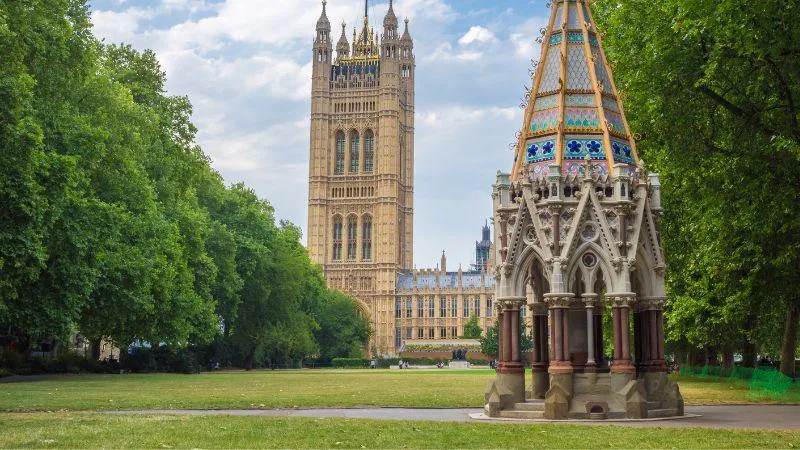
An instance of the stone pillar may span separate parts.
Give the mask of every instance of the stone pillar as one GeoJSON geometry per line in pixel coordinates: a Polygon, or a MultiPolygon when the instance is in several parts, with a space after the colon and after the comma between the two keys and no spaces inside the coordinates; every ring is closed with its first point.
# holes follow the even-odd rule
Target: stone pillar
{"type": "Polygon", "coordinates": [[[498,322],[499,326],[498,333],[498,351],[497,355],[498,365],[496,370],[499,374],[499,368],[504,362],[504,335],[506,327],[504,321],[504,316],[503,303],[498,301],[494,303],[497,311],[498,322]]]}
{"type": "Polygon", "coordinates": [[[498,370],[498,381],[511,392],[516,402],[525,402],[525,369],[521,359],[521,351],[519,339],[520,317],[520,309],[526,302],[526,297],[507,297],[498,299],[498,303],[502,303],[503,317],[503,325],[500,330],[503,342],[503,359],[500,363],[498,370]]]}
{"type": "Polygon", "coordinates": [[[587,323],[586,327],[587,339],[587,362],[585,368],[585,372],[593,372],[597,370],[596,351],[594,318],[598,295],[592,293],[582,294],[582,301],[586,308],[586,313],[587,323]]]}
{"type": "Polygon", "coordinates": [[[664,351],[663,316],[663,306],[666,298],[661,297],[649,297],[640,299],[639,306],[642,326],[641,335],[643,340],[642,345],[643,351],[645,358],[642,362],[642,370],[650,372],[667,372],[664,351]]]}
{"type": "Polygon", "coordinates": [[[631,293],[624,293],[622,294],[609,294],[609,297],[613,303],[614,355],[614,360],[611,369],[611,373],[628,374],[636,373],[636,369],[632,362],[630,352],[630,311],[635,301],[635,294],[631,293]]]}
{"type": "Polygon", "coordinates": [[[541,302],[536,302],[529,305],[532,317],[533,355],[533,360],[531,361],[532,381],[532,394],[534,398],[543,399],[549,387],[549,378],[548,374],[549,358],[548,325],[547,307],[545,303],[541,302]]]}
{"type": "Polygon", "coordinates": [[[599,368],[603,368],[607,367],[605,360],[605,347],[603,325],[603,321],[604,305],[599,301],[594,311],[594,322],[595,350],[596,348],[595,360],[599,368]]]}
{"type": "Polygon", "coordinates": [[[569,310],[573,298],[573,294],[563,293],[565,294],[546,294],[545,298],[550,311],[553,327],[552,340],[553,338],[553,353],[550,359],[549,374],[570,373],[574,371],[570,360],[569,343],[569,310]]]}

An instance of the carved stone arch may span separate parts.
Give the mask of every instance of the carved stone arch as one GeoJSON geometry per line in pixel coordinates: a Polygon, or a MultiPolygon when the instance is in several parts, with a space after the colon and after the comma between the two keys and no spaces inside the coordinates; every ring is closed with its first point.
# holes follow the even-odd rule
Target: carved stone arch
{"type": "Polygon", "coordinates": [[[658,295],[654,288],[654,278],[657,276],[655,270],[655,262],[651,255],[644,249],[640,247],[636,256],[635,269],[631,274],[631,281],[637,280],[637,289],[633,291],[640,297],[646,297],[658,295]]]}
{"type": "Polygon", "coordinates": [[[511,285],[519,296],[524,296],[526,289],[526,283],[530,275],[532,266],[537,265],[540,269],[541,274],[540,278],[543,283],[547,283],[547,289],[544,293],[549,292],[549,287],[550,271],[547,265],[540,249],[528,246],[516,258],[517,263],[514,265],[514,269],[510,277],[511,285]]]}
{"type": "Polygon", "coordinates": [[[600,279],[605,283],[607,289],[612,289],[616,288],[613,276],[614,272],[613,267],[604,249],[595,242],[585,242],[576,249],[567,262],[566,280],[570,283],[568,286],[573,286],[576,278],[577,271],[585,269],[582,259],[585,254],[590,251],[596,256],[597,260],[596,265],[589,271],[584,270],[584,274],[591,273],[592,275],[591,280],[585,279],[587,283],[583,288],[587,290],[590,285],[594,290],[595,280],[600,279]]]}

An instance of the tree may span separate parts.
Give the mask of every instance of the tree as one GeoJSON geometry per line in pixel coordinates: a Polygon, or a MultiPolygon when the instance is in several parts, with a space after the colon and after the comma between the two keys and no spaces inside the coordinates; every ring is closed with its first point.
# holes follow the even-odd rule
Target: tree
{"type": "Polygon", "coordinates": [[[638,145],[646,160],[661,174],[666,213],[661,229],[670,269],[668,276],[668,340],[672,347],[732,354],[736,350],[748,355],[745,363],[752,363],[756,352],[781,355],[783,373],[792,373],[796,350],[800,277],[796,269],[800,264],[800,168],[800,62],[796,43],[800,35],[797,19],[800,1],[766,3],[753,0],[669,0],[652,3],[644,0],[608,0],[594,3],[599,26],[607,33],[604,42],[610,60],[615,62],[616,83],[627,93],[626,109],[633,130],[641,135],[638,145]]]}
{"type": "Polygon", "coordinates": [[[463,337],[465,339],[479,339],[482,337],[483,331],[479,324],[477,316],[473,313],[465,324],[464,326],[463,337]]]}
{"type": "Polygon", "coordinates": [[[359,311],[355,305],[355,301],[340,292],[331,290],[323,297],[321,307],[316,317],[319,327],[315,334],[320,350],[320,357],[325,360],[331,360],[335,358],[357,358],[361,356],[362,350],[369,341],[371,330],[369,322],[359,311]]]}
{"type": "MultiPolygon", "coordinates": [[[[480,339],[481,348],[481,352],[486,355],[497,357],[499,356],[499,336],[500,324],[498,319],[493,326],[486,330],[485,336],[480,339]]],[[[533,347],[533,341],[531,335],[527,332],[527,328],[524,321],[520,321],[519,333],[520,339],[520,348],[521,352],[525,352],[530,351],[533,347]]]]}

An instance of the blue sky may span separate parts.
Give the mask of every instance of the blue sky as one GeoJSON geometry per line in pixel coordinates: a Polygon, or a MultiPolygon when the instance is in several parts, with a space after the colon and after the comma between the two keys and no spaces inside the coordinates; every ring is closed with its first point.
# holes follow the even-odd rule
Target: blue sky
{"type": "MultiPolygon", "coordinates": [[[[91,2],[95,34],[109,42],[127,42],[140,49],[153,48],[167,74],[169,94],[188,95],[194,106],[194,121],[199,128],[198,141],[228,183],[243,181],[275,206],[279,218],[288,219],[306,229],[309,132],[311,43],[321,8],[320,0],[95,0],[91,2]]],[[[415,264],[421,268],[437,265],[442,249],[447,250],[449,269],[474,263],[474,243],[485,220],[491,216],[491,187],[497,170],[509,170],[514,156],[508,147],[523,122],[519,105],[525,86],[530,86],[529,61],[539,57],[539,45],[534,41],[550,15],[545,0],[395,0],[395,10],[400,18],[408,17],[415,44],[417,67],[416,95],[415,264]]],[[[328,15],[335,31],[343,20],[348,23],[348,38],[363,13],[363,0],[328,0],[328,15]]],[[[370,2],[370,21],[379,29],[388,6],[388,0],[370,2]]]]}

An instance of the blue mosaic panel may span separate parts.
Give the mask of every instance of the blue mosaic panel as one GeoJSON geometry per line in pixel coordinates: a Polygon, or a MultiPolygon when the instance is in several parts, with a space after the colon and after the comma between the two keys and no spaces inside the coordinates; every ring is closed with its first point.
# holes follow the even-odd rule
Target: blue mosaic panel
{"type": "MultiPolygon", "coordinates": [[[[569,162],[564,165],[563,173],[566,174],[579,175],[583,174],[585,170],[585,162],[569,162]]],[[[607,162],[603,161],[601,162],[595,162],[591,163],[592,169],[592,173],[598,175],[605,176],[609,174],[607,162]]]]}
{"type": "Polygon", "coordinates": [[[563,35],[560,33],[556,34],[554,34],[550,37],[549,41],[549,45],[552,46],[556,46],[561,44],[563,40],[563,35]]]}
{"type": "Polygon", "coordinates": [[[616,139],[612,139],[612,151],[615,162],[629,164],[634,165],[633,151],[629,143],[621,140],[616,139]]]}
{"type": "Polygon", "coordinates": [[[617,101],[613,98],[605,96],[602,97],[603,102],[603,106],[604,108],[613,112],[619,112],[619,106],[617,101]]]}
{"type": "Polygon", "coordinates": [[[595,47],[599,47],[599,42],[596,36],[597,35],[591,34],[589,36],[589,42],[591,46],[595,47]]]}
{"type": "Polygon", "coordinates": [[[555,108],[558,106],[558,101],[559,95],[548,95],[550,96],[540,97],[535,100],[534,111],[540,111],[548,109],[555,108]]]}
{"type": "Polygon", "coordinates": [[[574,46],[568,48],[567,59],[567,89],[574,90],[592,90],[592,86],[585,54],[583,46],[574,46]]]}
{"type": "Polygon", "coordinates": [[[565,106],[570,107],[595,107],[596,103],[595,94],[570,94],[566,96],[565,102],[565,106]]]}
{"type": "Polygon", "coordinates": [[[582,32],[570,32],[568,33],[567,34],[567,43],[570,44],[580,44],[584,43],[584,39],[583,34],[582,32]]]}
{"type": "Polygon", "coordinates": [[[568,23],[567,25],[568,29],[580,29],[581,27],[579,21],[577,8],[577,4],[573,2],[569,2],[569,6],[568,23]]]}
{"type": "Polygon", "coordinates": [[[555,160],[556,154],[555,156],[556,138],[552,136],[547,138],[541,138],[528,141],[527,146],[527,163],[534,163],[555,160]]]}
{"type": "Polygon", "coordinates": [[[557,91],[559,87],[560,69],[560,57],[558,51],[554,50],[555,51],[548,51],[546,56],[538,94],[539,93],[557,91]]]}
{"type": "Polygon", "coordinates": [[[598,81],[602,83],[605,92],[612,92],[612,87],[608,77],[608,73],[600,55],[596,53],[595,58],[595,64],[598,81]]]}
{"type": "Polygon", "coordinates": [[[619,133],[626,134],[624,123],[620,114],[606,110],[604,110],[605,116],[610,128],[610,130],[619,133]]]}
{"type": "Polygon", "coordinates": [[[591,16],[589,12],[589,10],[586,3],[584,3],[586,2],[582,3],[583,13],[584,19],[586,22],[590,22],[591,20],[591,16]]]}
{"type": "Polygon", "coordinates": [[[562,28],[564,16],[564,3],[559,3],[554,26],[554,29],[559,30],[562,28]]]}
{"type": "Polygon", "coordinates": [[[583,160],[589,154],[593,160],[604,160],[606,157],[603,147],[602,139],[598,137],[599,138],[575,138],[565,139],[564,158],[566,160],[583,160]]]}
{"type": "Polygon", "coordinates": [[[565,108],[565,120],[564,124],[567,129],[574,131],[579,131],[600,130],[600,122],[598,110],[595,108],[565,108]]]}

